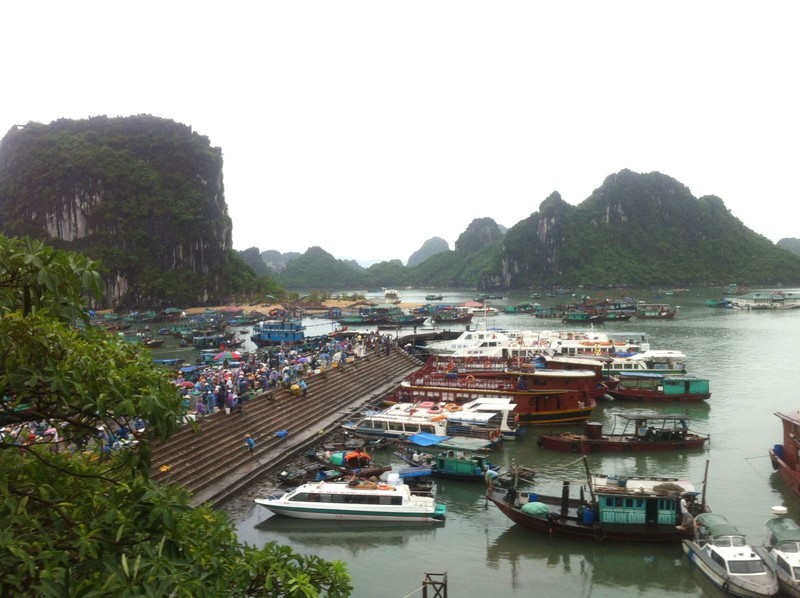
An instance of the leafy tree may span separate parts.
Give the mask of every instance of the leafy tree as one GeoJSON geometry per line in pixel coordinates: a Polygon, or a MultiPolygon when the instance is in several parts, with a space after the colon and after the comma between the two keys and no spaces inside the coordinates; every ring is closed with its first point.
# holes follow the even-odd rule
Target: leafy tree
{"type": "Polygon", "coordinates": [[[166,372],[154,366],[147,352],[93,328],[73,325],[87,322],[84,292],[99,296],[98,265],[76,254],[54,250],[33,240],[0,238],[0,416],[4,425],[0,446],[0,596],[317,596],[346,597],[353,588],[343,563],[302,556],[274,543],[260,549],[239,543],[227,515],[205,507],[191,508],[186,491],[150,480],[151,443],[168,437],[179,428],[180,399],[166,372]],[[133,419],[141,418],[147,425],[126,448],[113,449],[112,433],[124,427],[136,430],[133,419]],[[39,423],[44,428],[42,436],[31,433],[39,423]]]}

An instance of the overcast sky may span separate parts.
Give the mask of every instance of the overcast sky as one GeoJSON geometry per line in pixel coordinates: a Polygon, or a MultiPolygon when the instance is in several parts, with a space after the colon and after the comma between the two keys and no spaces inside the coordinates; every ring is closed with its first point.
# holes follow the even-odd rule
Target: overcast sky
{"type": "Polygon", "coordinates": [[[338,258],[353,258],[365,264],[386,259],[406,259],[430,237],[443,237],[451,247],[474,218],[491,217],[507,228],[532,214],[553,190],[574,206],[584,200],[611,174],[626,168],[639,172],[661,171],[686,185],[696,197],[716,194],[746,226],[774,241],[800,235],[797,180],[800,161],[800,2],[678,1],[476,2],[465,0],[323,2],[37,1],[11,0],[0,5],[0,46],[3,86],[0,95],[0,135],[16,124],[103,115],[153,114],[192,126],[223,151],[225,195],[233,225],[233,248],[303,252],[316,244],[338,258]]]}

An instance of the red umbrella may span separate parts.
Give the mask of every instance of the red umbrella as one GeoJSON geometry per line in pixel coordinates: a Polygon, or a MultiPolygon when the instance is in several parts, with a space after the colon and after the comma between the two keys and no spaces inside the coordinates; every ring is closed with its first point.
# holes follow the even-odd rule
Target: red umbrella
{"type": "Polygon", "coordinates": [[[213,361],[221,361],[225,360],[232,361],[237,361],[241,359],[241,355],[237,352],[233,351],[223,351],[214,356],[213,361]]]}

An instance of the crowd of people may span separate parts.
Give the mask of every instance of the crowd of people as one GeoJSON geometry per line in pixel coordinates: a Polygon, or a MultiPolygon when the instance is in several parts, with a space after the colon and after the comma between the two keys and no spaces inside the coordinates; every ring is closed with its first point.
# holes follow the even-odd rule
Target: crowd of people
{"type": "MultiPolygon", "coordinates": [[[[327,369],[337,368],[342,369],[372,351],[382,351],[388,354],[395,341],[390,335],[382,335],[376,331],[348,339],[328,338],[320,341],[312,348],[270,347],[252,352],[242,361],[233,363],[209,364],[183,367],[175,374],[174,383],[182,399],[182,418],[200,418],[217,413],[228,413],[240,407],[243,402],[271,389],[288,388],[300,399],[308,396],[308,378],[327,369]]],[[[52,452],[86,450],[103,454],[136,444],[138,435],[146,430],[146,422],[138,418],[132,418],[129,425],[115,426],[98,425],[92,434],[84,435],[80,446],[65,441],[59,427],[44,420],[0,426],[0,443],[23,447],[37,443],[48,443],[52,452]]],[[[246,446],[253,452],[254,442],[250,437],[246,446]]]]}
{"type": "Polygon", "coordinates": [[[341,339],[330,337],[319,341],[314,347],[296,348],[280,346],[257,349],[240,362],[232,363],[225,361],[219,364],[205,364],[201,366],[187,366],[178,371],[175,380],[176,387],[183,393],[183,417],[202,417],[222,412],[228,413],[240,407],[243,402],[256,395],[277,388],[289,388],[296,397],[305,398],[308,394],[307,378],[325,370],[336,368],[342,370],[371,351],[383,351],[388,353],[395,341],[390,335],[382,335],[377,331],[355,336],[351,339],[341,339]]]}

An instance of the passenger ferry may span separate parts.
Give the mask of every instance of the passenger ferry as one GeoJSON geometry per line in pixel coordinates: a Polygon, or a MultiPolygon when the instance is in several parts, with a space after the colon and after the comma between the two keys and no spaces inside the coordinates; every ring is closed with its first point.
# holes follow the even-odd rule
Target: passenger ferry
{"type": "Polygon", "coordinates": [[[507,398],[484,398],[472,405],[440,404],[430,401],[397,403],[382,411],[368,414],[360,420],[343,424],[342,428],[358,436],[369,438],[403,439],[422,432],[440,436],[456,436],[477,438],[499,442],[506,437],[514,437],[518,432],[518,418],[514,412],[515,404],[507,398]]]}
{"type": "Polygon", "coordinates": [[[304,519],[363,521],[422,522],[434,523],[443,521],[446,514],[446,506],[435,502],[434,497],[413,495],[407,484],[389,484],[365,481],[337,482],[328,482],[320,481],[301,485],[278,498],[271,497],[255,499],[255,503],[264,507],[276,514],[304,519]]]}

